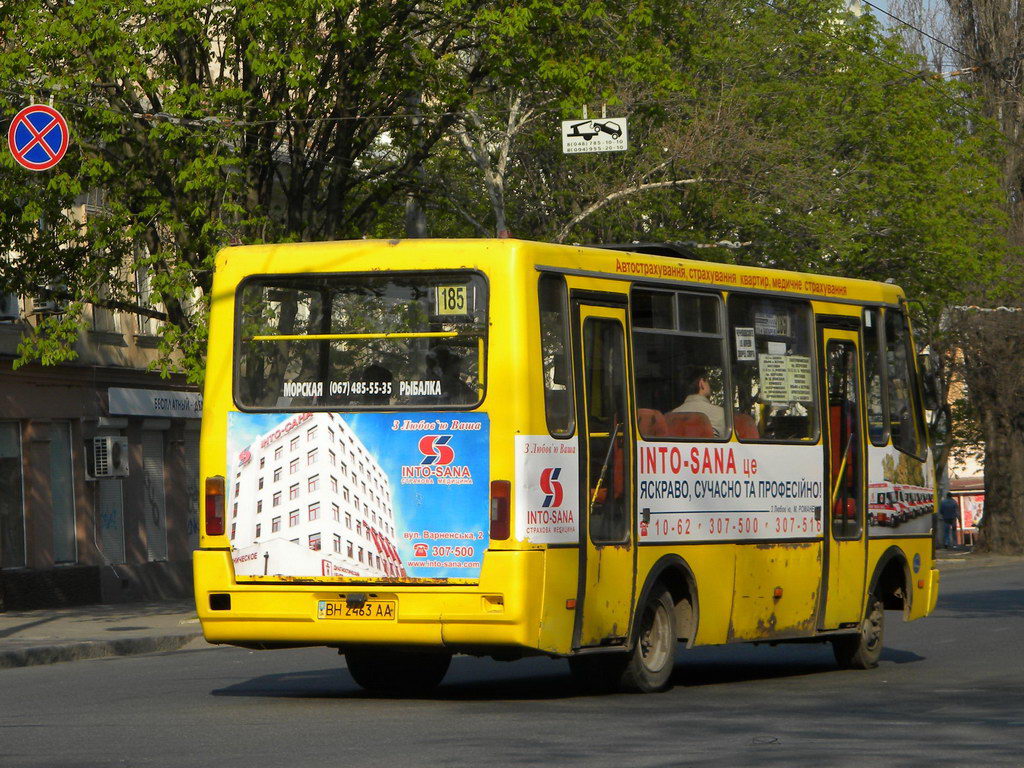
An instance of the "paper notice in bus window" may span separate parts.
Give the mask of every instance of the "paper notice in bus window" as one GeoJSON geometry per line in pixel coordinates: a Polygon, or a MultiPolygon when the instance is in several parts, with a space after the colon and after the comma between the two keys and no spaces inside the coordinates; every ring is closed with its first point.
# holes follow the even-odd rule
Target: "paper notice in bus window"
{"type": "Polygon", "coordinates": [[[770,312],[772,313],[755,313],[755,330],[758,335],[777,336],[791,336],[789,314],[770,312]]]}
{"type": "Polygon", "coordinates": [[[737,361],[753,361],[757,359],[756,353],[754,328],[746,327],[735,327],[736,357],[737,361]]]}
{"type": "Polygon", "coordinates": [[[762,401],[776,403],[807,402],[812,400],[812,380],[810,358],[806,356],[790,356],[763,354],[759,356],[759,368],[761,387],[760,397],[762,401]]]}
{"type": "Polygon", "coordinates": [[[469,314],[469,310],[466,285],[440,285],[435,287],[435,314],[439,316],[451,316],[464,317],[469,314]]]}
{"type": "Polygon", "coordinates": [[[787,364],[787,376],[789,391],[789,401],[809,402],[813,399],[811,363],[809,356],[800,356],[794,355],[786,358],[787,364]]]}
{"type": "Polygon", "coordinates": [[[760,398],[763,402],[784,403],[789,401],[789,391],[787,379],[787,365],[785,356],[762,354],[759,357],[760,398]]]}

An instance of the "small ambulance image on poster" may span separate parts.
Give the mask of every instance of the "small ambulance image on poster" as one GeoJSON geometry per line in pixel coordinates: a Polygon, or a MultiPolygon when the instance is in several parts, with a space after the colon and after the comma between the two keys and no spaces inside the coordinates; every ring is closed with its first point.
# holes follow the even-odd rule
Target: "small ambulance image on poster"
{"type": "Polygon", "coordinates": [[[403,580],[477,577],[487,541],[489,493],[489,423],[486,415],[421,413],[402,414],[309,412],[293,414],[228,413],[228,521],[236,574],[256,576],[319,576],[403,580]]]}

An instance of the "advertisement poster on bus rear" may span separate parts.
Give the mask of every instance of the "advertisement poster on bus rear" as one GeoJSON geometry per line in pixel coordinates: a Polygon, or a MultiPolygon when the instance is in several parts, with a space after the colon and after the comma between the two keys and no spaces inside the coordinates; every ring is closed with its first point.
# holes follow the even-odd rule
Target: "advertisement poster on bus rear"
{"type": "Polygon", "coordinates": [[[489,510],[489,422],[486,414],[416,413],[340,413],[322,412],[259,414],[228,413],[227,515],[236,573],[240,576],[340,577],[397,580],[478,578],[488,540],[489,510]]]}

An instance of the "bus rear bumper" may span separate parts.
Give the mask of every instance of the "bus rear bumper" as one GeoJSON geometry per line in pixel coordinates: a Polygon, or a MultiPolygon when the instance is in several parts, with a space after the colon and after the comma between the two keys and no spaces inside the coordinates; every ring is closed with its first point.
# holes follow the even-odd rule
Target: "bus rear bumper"
{"type": "Polygon", "coordinates": [[[222,550],[199,550],[194,553],[194,575],[196,606],[207,642],[255,647],[382,645],[463,648],[535,648],[540,618],[528,606],[540,606],[543,560],[539,551],[488,552],[479,585],[351,585],[340,583],[235,583],[230,553],[222,550]],[[331,619],[318,617],[319,602],[355,592],[363,593],[371,600],[394,602],[396,616],[392,619],[331,619]],[[488,589],[488,583],[502,586],[500,591],[488,589]]]}

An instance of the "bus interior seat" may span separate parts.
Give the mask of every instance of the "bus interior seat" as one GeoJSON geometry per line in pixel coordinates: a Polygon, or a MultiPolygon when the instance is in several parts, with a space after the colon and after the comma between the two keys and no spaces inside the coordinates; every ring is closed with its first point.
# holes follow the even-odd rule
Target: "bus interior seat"
{"type": "Polygon", "coordinates": [[[755,419],[749,414],[739,413],[734,415],[734,426],[737,437],[743,440],[757,440],[761,438],[755,419]]]}
{"type": "Polygon", "coordinates": [[[640,434],[645,438],[663,437],[668,435],[669,431],[665,416],[658,410],[647,408],[637,408],[637,418],[640,434]]]}
{"type": "Polygon", "coordinates": [[[675,437],[708,438],[714,438],[714,431],[709,419],[705,414],[690,412],[670,412],[665,418],[668,428],[668,434],[675,437]]]}

